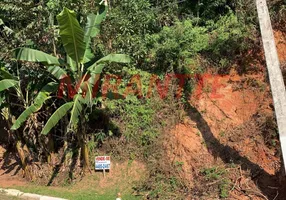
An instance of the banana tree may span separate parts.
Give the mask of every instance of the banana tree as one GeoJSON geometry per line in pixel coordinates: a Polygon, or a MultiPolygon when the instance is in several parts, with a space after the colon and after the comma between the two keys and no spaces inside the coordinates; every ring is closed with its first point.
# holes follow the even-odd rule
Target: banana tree
{"type": "MultiPolygon", "coordinates": [[[[113,62],[122,63],[129,63],[130,59],[127,55],[121,54],[110,54],[92,63],[94,59],[90,46],[91,39],[99,33],[100,24],[104,19],[108,8],[104,5],[97,14],[91,14],[87,16],[87,21],[85,29],[82,28],[76,18],[75,12],[66,8],[56,17],[59,25],[59,31],[62,43],[66,53],[65,60],[60,59],[44,52],[27,48],[19,48],[15,50],[15,56],[17,60],[42,63],[47,71],[54,77],[55,83],[60,83],[59,89],[61,89],[68,84],[64,80],[68,79],[74,87],[76,87],[75,93],[71,95],[72,99],[68,98],[67,92],[63,92],[66,103],[60,106],[51,116],[42,130],[42,134],[47,135],[50,131],[65,115],[69,115],[70,117],[69,127],[76,133],[82,156],[84,169],[89,169],[89,159],[87,145],[87,139],[85,129],[85,121],[84,116],[86,116],[87,108],[93,107],[94,97],[92,93],[92,89],[97,81],[100,79],[100,75],[104,66],[109,63],[113,62]]],[[[32,113],[37,112],[45,101],[49,98],[50,92],[44,92],[33,105],[25,110],[16,121],[11,129],[17,130],[32,113]]]]}
{"type": "Polygon", "coordinates": [[[14,116],[12,112],[11,106],[17,106],[25,107],[27,103],[21,90],[19,78],[14,76],[8,72],[5,68],[0,68],[0,114],[6,122],[8,128],[9,136],[9,140],[13,142],[21,162],[22,168],[26,177],[31,180],[33,179],[33,174],[29,165],[28,161],[31,157],[30,151],[27,146],[23,141],[23,135],[17,131],[13,134],[11,134],[11,127],[13,122],[14,116]]]}

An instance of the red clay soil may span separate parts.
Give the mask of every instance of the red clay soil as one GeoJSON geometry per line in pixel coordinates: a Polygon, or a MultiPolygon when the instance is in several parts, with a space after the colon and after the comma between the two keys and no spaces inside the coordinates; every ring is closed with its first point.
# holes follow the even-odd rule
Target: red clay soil
{"type": "MultiPolygon", "coordinates": [[[[206,88],[199,96],[195,96],[190,101],[189,119],[185,119],[183,124],[178,124],[171,132],[170,140],[173,140],[169,152],[171,159],[184,163],[181,173],[181,177],[184,177],[188,181],[189,187],[197,189],[200,184],[204,184],[200,178],[198,183],[196,180],[202,169],[211,167],[224,165],[226,163],[234,163],[246,171],[250,171],[251,175],[245,172],[238,174],[243,179],[248,181],[246,185],[240,187],[249,187],[249,190],[254,192],[245,194],[240,189],[234,188],[230,195],[235,199],[265,199],[263,195],[273,197],[279,189],[277,188],[274,193],[268,190],[260,189],[266,185],[276,188],[277,184],[275,174],[279,171],[280,165],[280,158],[277,154],[275,148],[270,148],[264,144],[264,138],[256,124],[254,116],[259,112],[261,116],[267,115],[272,116],[272,102],[268,86],[264,85],[263,74],[254,76],[254,75],[241,77],[235,74],[224,76],[211,76],[205,79],[205,87],[212,87],[214,79],[222,86],[216,90],[216,94],[211,94],[206,88]],[[261,81],[261,89],[256,87],[257,81],[261,81]],[[264,182],[259,185],[255,184],[256,180],[264,182]],[[256,80],[254,87],[249,86],[256,80]],[[259,176],[252,180],[250,176],[259,176]]],[[[200,199],[212,199],[220,196],[213,196],[197,197],[200,199]]],[[[239,177],[238,176],[233,178],[233,186],[239,177]]]]}
{"type": "MultiPolygon", "coordinates": [[[[254,61],[256,65],[255,73],[251,72],[239,76],[237,71],[232,70],[229,75],[216,75],[206,74],[202,75],[198,86],[189,102],[189,116],[183,123],[179,124],[170,131],[170,138],[168,151],[171,159],[175,161],[184,163],[180,174],[187,182],[194,192],[191,199],[218,199],[219,195],[211,191],[216,184],[218,188],[220,184],[203,182],[201,171],[203,169],[216,166],[221,166],[225,168],[229,171],[228,175],[231,181],[231,187],[229,199],[286,199],[283,186],[286,183],[282,177],[281,169],[281,156],[279,140],[277,136],[272,137],[275,127],[273,105],[271,94],[263,58],[255,58],[254,61]],[[231,164],[235,164],[236,168],[229,167],[231,164]],[[272,126],[268,124],[274,123],[272,126]]],[[[286,36],[279,31],[275,33],[279,57],[281,63],[286,62],[286,36]]]]}
{"type": "Polygon", "coordinates": [[[6,154],[6,150],[2,147],[0,145],[0,187],[3,188],[13,188],[13,186],[22,186],[26,184],[26,182],[23,176],[22,170],[18,163],[12,154],[8,155],[6,154]]]}
{"type": "Polygon", "coordinates": [[[285,41],[286,36],[285,33],[284,33],[280,31],[275,31],[274,36],[275,36],[277,49],[279,59],[281,63],[284,63],[286,60],[286,39],[285,41]]]}

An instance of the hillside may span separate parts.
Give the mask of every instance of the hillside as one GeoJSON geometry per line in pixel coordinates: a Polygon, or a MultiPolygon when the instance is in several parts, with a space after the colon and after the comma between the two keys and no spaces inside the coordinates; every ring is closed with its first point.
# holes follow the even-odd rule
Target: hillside
{"type": "MultiPolygon", "coordinates": [[[[0,5],[0,48],[0,104],[1,108],[0,127],[0,188],[14,188],[22,191],[71,199],[115,199],[118,193],[122,193],[122,199],[198,200],[221,199],[255,200],[266,199],[285,200],[286,181],[282,171],[283,163],[267,69],[254,4],[247,0],[241,2],[220,0],[216,1],[207,0],[190,2],[154,1],[133,0],[127,1],[93,1],[75,2],[70,0],[28,1],[22,5],[13,0],[4,0],[0,5]],[[111,156],[111,168],[104,174],[95,168],[95,156],[111,156]]],[[[274,30],[276,45],[283,75],[286,81],[286,54],[285,1],[268,1],[274,30]]]]}

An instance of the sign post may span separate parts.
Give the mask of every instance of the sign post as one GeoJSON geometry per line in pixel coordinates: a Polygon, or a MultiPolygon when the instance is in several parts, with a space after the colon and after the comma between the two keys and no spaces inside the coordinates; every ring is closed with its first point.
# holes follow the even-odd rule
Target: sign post
{"type": "Polygon", "coordinates": [[[96,171],[100,171],[103,170],[103,174],[105,178],[105,176],[106,170],[110,170],[111,164],[110,156],[98,156],[96,157],[95,158],[95,169],[96,171]]]}

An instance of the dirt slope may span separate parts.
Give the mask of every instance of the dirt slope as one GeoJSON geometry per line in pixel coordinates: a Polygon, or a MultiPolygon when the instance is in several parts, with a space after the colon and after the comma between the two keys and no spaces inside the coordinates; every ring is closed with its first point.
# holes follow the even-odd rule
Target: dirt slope
{"type": "MultiPolygon", "coordinates": [[[[174,162],[183,163],[182,169],[180,173],[187,183],[192,189],[193,193],[189,199],[218,199],[222,197],[223,193],[221,186],[224,185],[231,191],[227,199],[285,199],[282,180],[280,171],[281,167],[281,159],[280,146],[276,131],[271,93],[267,77],[266,67],[263,57],[253,56],[248,72],[240,75],[237,70],[232,70],[229,75],[213,75],[209,73],[203,75],[192,98],[189,101],[189,109],[188,116],[183,123],[179,124],[170,131],[170,148],[168,149],[169,155],[174,162]],[[212,168],[225,170],[224,174],[215,179],[210,178],[203,170],[212,168]]],[[[275,34],[279,57],[282,64],[286,63],[286,42],[285,35],[278,31],[275,34]]],[[[260,53],[257,55],[264,55],[260,53]]]]}

